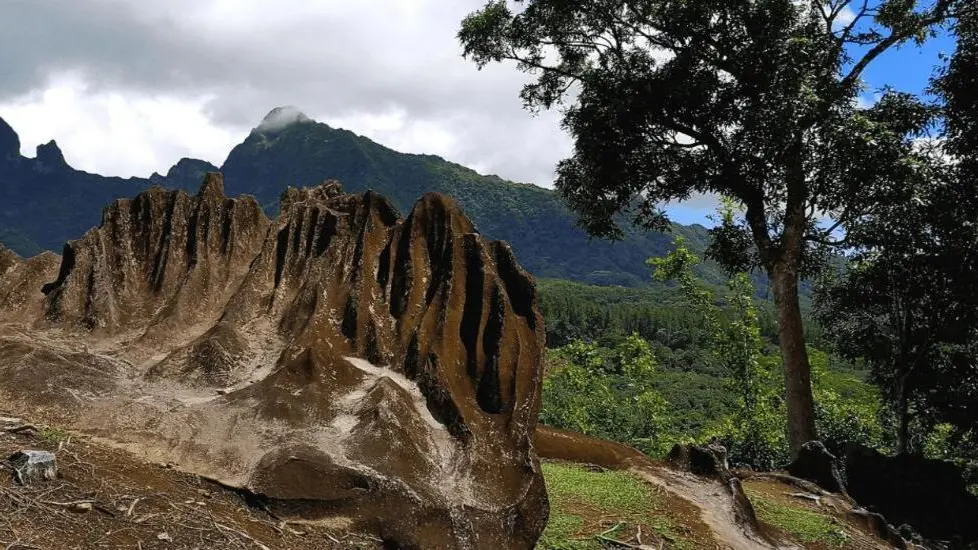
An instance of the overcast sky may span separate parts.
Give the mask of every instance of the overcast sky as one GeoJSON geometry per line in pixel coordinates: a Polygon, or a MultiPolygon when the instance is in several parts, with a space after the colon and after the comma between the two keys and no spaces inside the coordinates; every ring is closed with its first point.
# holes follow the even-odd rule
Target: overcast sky
{"type": "MultiPolygon", "coordinates": [[[[74,167],[107,175],[144,177],[155,171],[163,173],[182,156],[197,157],[218,165],[273,106],[294,105],[316,120],[354,131],[400,151],[437,154],[485,173],[551,187],[556,162],[570,153],[571,141],[559,128],[559,113],[547,112],[534,116],[523,109],[517,94],[527,77],[508,65],[494,65],[480,72],[461,56],[456,34],[462,17],[484,5],[483,0],[177,0],[0,0],[0,115],[20,133],[24,155],[33,156],[35,146],[55,138],[74,167]]],[[[872,85],[892,84],[916,92],[924,85],[937,51],[948,46],[946,39],[924,49],[887,54],[868,73],[872,85]]],[[[705,204],[686,205],[695,210],[705,204]]]]}
{"type": "Polygon", "coordinates": [[[361,0],[344,2],[317,0],[168,0],[162,3],[139,0],[0,0],[0,115],[20,133],[24,153],[33,156],[36,145],[55,138],[72,166],[108,175],[147,176],[153,171],[164,172],[183,155],[221,164],[229,152],[274,106],[295,105],[314,119],[352,130],[400,151],[437,154],[489,174],[550,186],[556,161],[568,154],[571,142],[559,129],[557,112],[532,116],[522,109],[518,94],[525,77],[511,67],[497,66],[480,71],[463,58],[455,35],[462,17],[484,5],[484,0],[361,0]]]}

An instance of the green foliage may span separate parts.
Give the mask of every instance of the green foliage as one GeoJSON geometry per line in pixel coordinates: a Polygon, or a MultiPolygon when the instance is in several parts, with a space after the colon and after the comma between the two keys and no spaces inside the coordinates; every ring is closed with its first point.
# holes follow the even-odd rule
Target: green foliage
{"type": "Polygon", "coordinates": [[[40,438],[50,444],[55,445],[69,438],[70,434],[63,429],[49,426],[42,426],[39,433],[40,438]]]}
{"type": "Polygon", "coordinates": [[[834,547],[843,547],[848,541],[848,537],[845,533],[844,528],[832,517],[807,510],[805,508],[786,505],[757,491],[748,489],[746,492],[753,506],[760,521],[773,526],[783,531],[802,543],[819,543],[834,547]]]}
{"type": "Polygon", "coordinates": [[[898,451],[914,451],[913,425],[919,424],[926,433],[934,423],[947,422],[968,430],[978,419],[978,407],[963,405],[978,400],[978,347],[978,301],[973,289],[978,285],[978,206],[972,182],[945,161],[943,147],[905,144],[915,152],[904,155],[903,171],[890,187],[886,203],[847,227],[852,263],[843,273],[828,273],[817,291],[815,312],[827,335],[842,355],[867,361],[898,421],[898,451]]]}
{"type": "Polygon", "coordinates": [[[674,251],[662,258],[653,258],[648,262],[655,268],[654,277],[660,281],[677,280],[682,294],[700,317],[709,335],[711,349],[717,363],[722,366],[728,380],[728,388],[737,398],[735,412],[718,423],[711,435],[722,440],[727,444],[731,459],[765,469],[772,469],[784,460],[784,412],[781,400],[773,382],[770,362],[762,360],[763,348],[753,287],[746,274],[738,274],[729,280],[726,307],[718,306],[714,292],[701,286],[694,276],[693,267],[700,261],[685,245],[681,238],[676,238],[674,251]]]}
{"type": "Polygon", "coordinates": [[[802,2],[787,0],[764,2],[697,0],[524,0],[514,10],[506,0],[495,0],[463,20],[459,34],[465,55],[479,66],[506,61],[537,77],[523,88],[521,96],[529,109],[562,107],[563,125],[576,142],[572,156],[558,164],[556,187],[589,235],[623,238],[622,221],[652,229],[668,226],[662,205],[687,199],[694,193],[712,193],[733,199],[745,208],[744,218],[724,217],[711,256],[733,272],[759,266],[780,285],[785,378],[792,400],[789,423],[793,449],[815,437],[814,413],[798,303],[797,278],[820,264],[827,246],[841,246],[832,232],[840,226],[819,227],[818,219],[827,215],[843,225],[856,221],[884,198],[892,181],[901,177],[908,157],[907,136],[919,136],[929,123],[928,110],[898,94],[889,94],[875,106],[865,110],[857,104],[863,72],[886,50],[925,39],[934,27],[951,18],[966,3],[944,0],[924,5],[896,0],[869,1],[850,23],[840,18],[848,1],[802,2]]]}
{"type": "Polygon", "coordinates": [[[661,418],[665,409],[665,403],[654,387],[655,361],[648,343],[635,334],[622,340],[613,348],[600,348],[596,345],[578,341],[552,352],[550,371],[543,385],[543,401],[540,417],[542,423],[629,444],[648,452],[656,452],[661,434],[661,418]]]}
{"type": "Polygon", "coordinates": [[[676,548],[687,548],[676,528],[663,512],[660,500],[648,485],[627,472],[593,472],[579,466],[553,463],[543,463],[542,467],[551,507],[548,525],[539,543],[540,548],[548,550],[598,550],[604,546],[594,537],[607,527],[601,526],[599,531],[581,533],[585,522],[578,510],[583,509],[593,510],[601,516],[634,525],[641,525],[652,529],[658,534],[677,541],[676,548]]]}
{"type": "MultiPolygon", "coordinates": [[[[586,367],[602,364],[632,332],[647,340],[658,365],[650,383],[668,405],[658,419],[659,446],[645,446],[646,451],[659,452],[675,442],[703,441],[715,436],[730,449],[733,462],[765,469],[783,466],[788,454],[784,431],[785,417],[780,356],[775,351],[776,334],[768,303],[746,300],[752,291],[741,277],[725,289],[694,279],[686,283],[714,297],[704,301],[716,321],[712,328],[721,334],[746,335],[746,339],[732,338],[718,343],[700,308],[692,307],[679,286],[658,282],[651,288],[593,287],[565,281],[543,280],[538,282],[541,304],[552,346],[567,346],[554,338],[555,327],[569,339],[591,337],[587,344],[575,343],[573,355],[566,349],[551,351],[548,362],[551,374],[576,364],[547,385],[545,419],[574,429],[575,424],[595,431],[594,418],[601,416],[588,410],[602,411],[601,398],[587,395],[613,385],[594,383],[586,367]],[[747,365],[757,385],[753,387],[733,376],[739,365],[747,365]],[[755,414],[746,415],[744,392],[756,393],[763,406],[753,406],[755,414]],[[760,356],[751,350],[758,345],[755,327],[760,329],[760,356]],[[730,361],[740,355],[748,360],[730,361]],[[738,420],[748,415],[750,422],[738,420]]],[[[860,366],[811,347],[817,424],[828,446],[839,453],[846,442],[855,441],[875,446],[886,445],[888,432],[879,420],[881,409],[879,392],[865,381],[867,374],[860,366]]],[[[623,443],[632,443],[631,436],[612,433],[611,437],[623,443]]]]}
{"type": "Polygon", "coordinates": [[[828,450],[837,456],[844,456],[845,446],[850,443],[857,443],[880,449],[885,443],[885,435],[881,417],[885,412],[881,405],[881,398],[878,390],[852,374],[830,369],[829,364],[831,357],[825,352],[810,347],[809,352],[812,369],[816,408],[816,419],[819,435],[828,450]]]}

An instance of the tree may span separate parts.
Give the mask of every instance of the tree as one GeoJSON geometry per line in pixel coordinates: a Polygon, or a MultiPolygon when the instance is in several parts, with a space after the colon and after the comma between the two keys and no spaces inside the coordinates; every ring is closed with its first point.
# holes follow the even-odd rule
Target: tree
{"type": "MultiPolygon", "coordinates": [[[[764,469],[772,469],[778,465],[783,451],[784,435],[772,431],[782,417],[778,406],[781,400],[771,383],[771,372],[763,358],[763,348],[757,308],[754,299],[755,289],[746,273],[738,273],[728,280],[725,307],[718,305],[718,297],[709,289],[703,287],[696,279],[692,268],[701,260],[687,248],[682,237],[676,237],[674,250],[664,257],[650,259],[648,263],[654,267],[653,277],[658,281],[677,281],[681,293],[700,316],[709,335],[712,353],[727,375],[730,392],[737,396],[737,406],[732,419],[724,419],[722,433],[732,442],[731,457],[764,469]]],[[[733,217],[733,204],[726,200],[720,210],[722,220],[733,217]]]]}
{"type": "Polygon", "coordinates": [[[656,361],[648,342],[634,334],[619,340],[614,347],[605,348],[578,340],[551,352],[549,359],[551,363],[550,372],[544,381],[540,418],[543,423],[635,446],[648,453],[657,452],[666,403],[654,388],[656,361]]]}
{"type": "MultiPolygon", "coordinates": [[[[848,238],[852,246],[850,266],[842,275],[823,282],[815,294],[815,314],[842,355],[867,361],[873,369],[873,375],[898,415],[897,452],[912,452],[911,423],[916,420],[935,425],[943,421],[955,422],[955,410],[965,409],[978,397],[975,341],[978,337],[978,301],[973,290],[978,287],[978,220],[973,187],[960,179],[957,167],[945,159],[943,144],[906,143],[908,163],[905,178],[891,188],[883,206],[850,226],[848,238]]],[[[969,428],[971,421],[960,425],[969,428]]]]}
{"type": "Polygon", "coordinates": [[[576,140],[573,156],[559,163],[556,187],[588,232],[598,237],[621,238],[623,218],[649,229],[667,227],[661,205],[700,193],[714,193],[737,200],[747,209],[745,218],[720,229],[713,256],[734,272],[761,266],[770,277],[776,304],[788,410],[787,434],[793,453],[805,442],[816,438],[810,372],[798,299],[798,279],[815,261],[814,247],[839,245],[832,235],[865,213],[858,208],[874,204],[863,197],[886,183],[893,160],[875,148],[882,141],[899,139],[886,124],[867,124],[857,103],[863,72],[885,51],[909,42],[920,43],[971,3],[957,0],[860,0],[850,14],[850,0],[521,0],[515,13],[504,0],[494,0],[464,20],[459,35],[465,54],[481,67],[491,62],[516,61],[518,69],[539,76],[523,88],[522,97],[528,108],[564,107],[564,126],[576,140]],[[817,225],[820,215],[833,218],[830,228],[817,225]]]}

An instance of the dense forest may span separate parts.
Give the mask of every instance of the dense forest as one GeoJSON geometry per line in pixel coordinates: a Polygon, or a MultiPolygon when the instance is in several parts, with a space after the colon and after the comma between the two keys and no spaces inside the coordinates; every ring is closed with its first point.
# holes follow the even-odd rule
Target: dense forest
{"type": "MultiPolygon", "coordinates": [[[[751,296],[759,339],[756,379],[767,395],[770,425],[766,427],[766,442],[744,441],[741,401],[737,391],[738,375],[717,353],[717,341],[701,308],[696,307],[676,284],[660,283],[644,288],[594,286],[546,278],[538,282],[540,305],[546,321],[549,346],[542,421],[635,445],[654,455],[663,455],[675,441],[702,441],[715,437],[729,445],[734,464],[764,469],[783,466],[789,455],[782,429],[784,410],[775,311],[769,298],[751,296]]],[[[818,428],[828,447],[841,455],[847,443],[860,443],[895,452],[898,436],[892,407],[885,401],[870,366],[863,360],[843,357],[825,336],[810,308],[806,308],[806,332],[812,361],[818,428]]],[[[978,493],[978,455],[968,439],[955,436],[953,426],[939,423],[929,427],[919,426],[916,435],[922,453],[933,458],[952,458],[964,467],[978,493]]],[[[711,294],[722,324],[730,326],[736,314],[730,289],[697,279],[695,284],[711,294]]]]}

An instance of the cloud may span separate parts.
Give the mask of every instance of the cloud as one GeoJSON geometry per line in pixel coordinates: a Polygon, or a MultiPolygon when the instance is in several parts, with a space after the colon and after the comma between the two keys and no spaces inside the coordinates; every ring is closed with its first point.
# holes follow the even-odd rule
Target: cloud
{"type": "Polygon", "coordinates": [[[834,23],[839,27],[845,27],[852,23],[856,19],[857,15],[850,5],[846,5],[839,13],[834,23]]]}
{"type": "Polygon", "coordinates": [[[446,3],[435,0],[363,0],[353,3],[296,0],[277,4],[262,0],[175,0],[151,3],[134,0],[7,0],[0,23],[0,48],[9,54],[0,57],[0,114],[22,134],[25,150],[55,137],[71,164],[124,177],[165,170],[175,159],[167,156],[189,154],[220,164],[232,144],[244,137],[273,106],[294,105],[314,119],[353,130],[402,151],[431,153],[511,179],[550,185],[556,162],[570,153],[570,139],[560,131],[558,113],[549,112],[533,117],[523,110],[517,94],[527,78],[510,66],[493,66],[481,71],[460,56],[461,49],[455,36],[462,17],[483,6],[484,0],[462,0],[446,3]]]}
{"type": "Polygon", "coordinates": [[[264,132],[275,132],[283,129],[292,124],[300,122],[306,122],[310,120],[308,116],[303,113],[297,108],[293,106],[277,107],[267,114],[256,128],[257,131],[264,132]]]}

